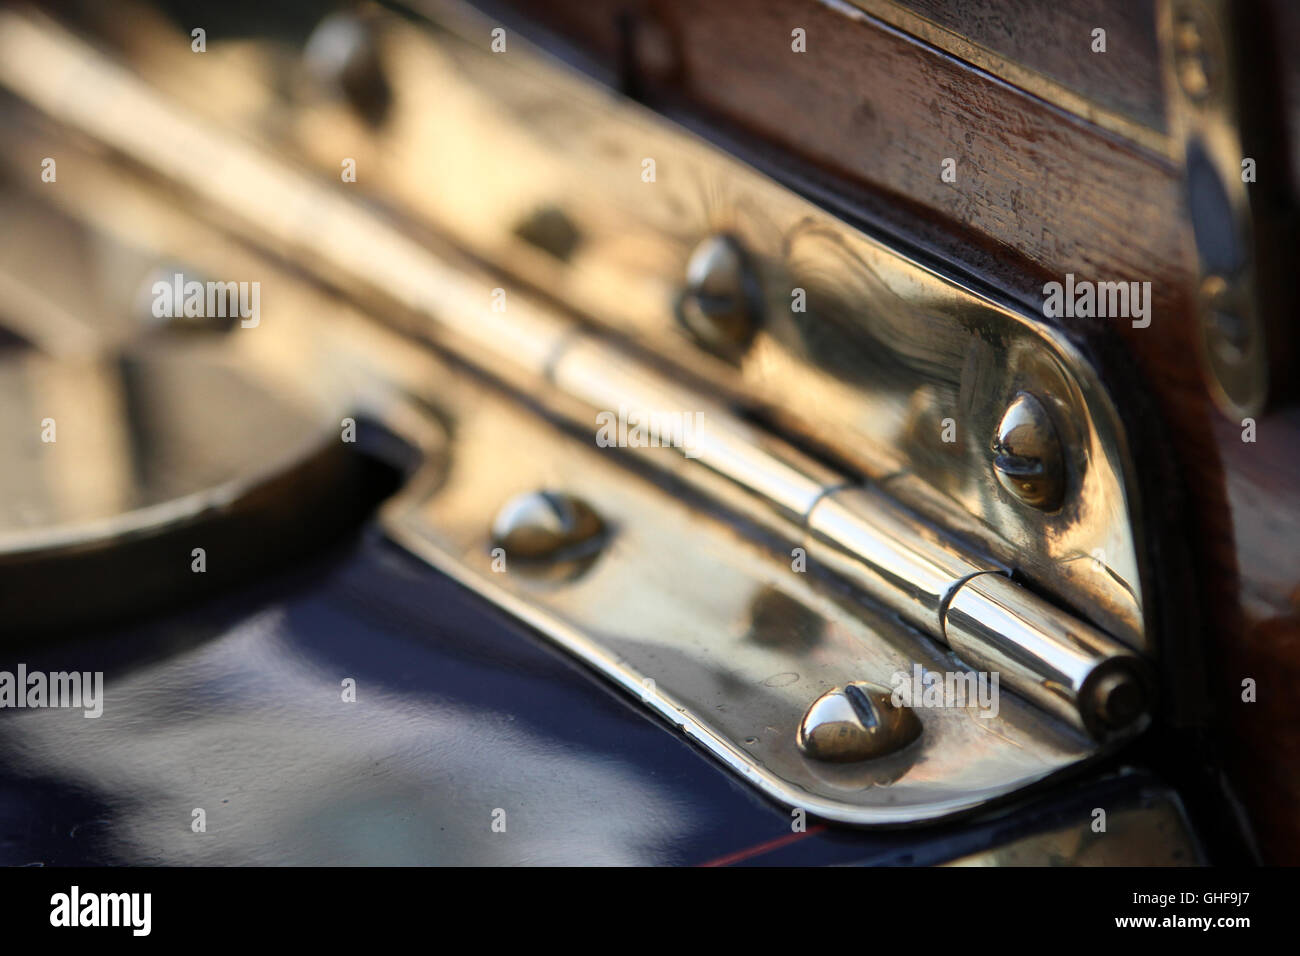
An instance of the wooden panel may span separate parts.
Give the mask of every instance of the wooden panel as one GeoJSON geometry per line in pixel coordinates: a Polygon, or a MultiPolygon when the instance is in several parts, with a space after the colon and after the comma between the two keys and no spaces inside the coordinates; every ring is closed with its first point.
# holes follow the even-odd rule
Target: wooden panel
{"type": "MultiPolygon", "coordinates": [[[[1155,0],[1132,0],[1120,4],[1109,0],[1072,0],[1068,3],[1043,4],[1037,0],[890,0],[937,25],[1046,76],[1097,103],[1155,129],[1165,129],[1164,93],[1156,31],[1155,0]],[[1106,30],[1106,52],[1092,52],[1092,31],[1098,28],[1106,30]]],[[[849,0],[869,8],[869,0],[849,0]]]]}

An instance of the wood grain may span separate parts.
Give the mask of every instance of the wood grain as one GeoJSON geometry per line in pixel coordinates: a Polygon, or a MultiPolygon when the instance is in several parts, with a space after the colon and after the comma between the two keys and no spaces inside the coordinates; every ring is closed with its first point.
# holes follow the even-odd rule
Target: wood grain
{"type": "Polygon", "coordinates": [[[1044,4],[1034,0],[897,0],[898,5],[916,12],[931,21],[1010,60],[1032,68],[1101,105],[1156,129],[1165,129],[1164,90],[1158,54],[1155,0],[1133,0],[1121,4],[1110,0],[1073,0],[1069,3],[1044,4]],[[1106,53],[1091,53],[1093,29],[1106,30],[1106,53]],[[1092,55],[1079,55],[1082,48],[1092,55]]]}

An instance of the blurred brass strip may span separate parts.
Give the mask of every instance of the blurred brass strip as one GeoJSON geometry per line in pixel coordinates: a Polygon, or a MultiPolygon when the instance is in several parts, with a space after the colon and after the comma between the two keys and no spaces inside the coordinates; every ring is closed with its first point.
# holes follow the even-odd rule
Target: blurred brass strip
{"type": "MultiPolygon", "coordinates": [[[[937,640],[948,642],[947,608],[955,595],[968,593],[971,576],[999,570],[914,518],[878,492],[840,491],[850,481],[731,414],[724,406],[637,362],[609,343],[582,333],[576,323],[513,291],[504,310],[493,310],[493,279],[450,265],[383,221],[371,211],[161,100],[148,87],[62,31],[8,12],[0,14],[0,82],[51,116],[101,141],[197,197],[203,214],[271,253],[287,251],[316,275],[424,320],[416,332],[499,380],[535,395],[551,386],[556,409],[583,428],[601,411],[627,408],[699,415],[699,432],[672,469],[679,477],[712,493],[729,487],[728,505],[743,508],[796,541],[811,532],[816,553],[864,592],[937,640]]],[[[998,621],[963,620],[961,649],[979,662],[997,662],[1006,684],[1098,738],[1130,726],[1107,726],[1092,695],[1098,674],[1120,671],[1136,681],[1137,658],[1126,647],[1008,580],[997,593],[1016,621],[1015,628],[999,629],[998,621]],[[1053,662],[1069,657],[1068,681],[1053,662]]]]}
{"type": "Polygon", "coordinates": [[[48,354],[69,357],[84,357],[95,354],[98,339],[90,327],[56,303],[34,293],[31,288],[6,272],[0,270],[0,312],[8,329],[15,332],[48,354]]]}
{"type": "Polygon", "coordinates": [[[1133,805],[1121,806],[1109,811],[1105,830],[1097,831],[1091,818],[1020,838],[946,863],[949,867],[1059,867],[1066,866],[1177,867],[1206,865],[1205,854],[1195,836],[1179,797],[1173,791],[1159,790],[1133,805]]]}

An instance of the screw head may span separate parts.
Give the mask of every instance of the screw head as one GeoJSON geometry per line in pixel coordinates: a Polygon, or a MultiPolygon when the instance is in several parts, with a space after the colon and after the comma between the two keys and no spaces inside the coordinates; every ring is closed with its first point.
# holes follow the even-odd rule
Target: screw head
{"type": "Polygon", "coordinates": [[[145,277],[138,287],[133,304],[134,313],[140,324],[149,329],[185,333],[229,332],[240,318],[238,299],[223,291],[220,300],[214,300],[214,314],[207,314],[207,300],[208,277],[179,262],[164,262],[152,269],[145,277]],[[203,315],[189,316],[184,314],[184,305],[187,297],[186,285],[196,281],[203,289],[203,315]],[[170,313],[160,316],[155,313],[160,293],[155,290],[160,283],[166,287],[171,307],[170,313]]]}
{"type": "Polygon", "coordinates": [[[523,493],[509,500],[498,512],[491,530],[493,545],[504,550],[508,560],[537,565],[581,564],[597,554],[604,542],[605,525],[599,516],[585,501],[564,493],[541,490],[523,493]]]}
{"type": "Polygon", "coordinates": [[[1038,398],[1027,392],[1021,392],[1012,401],[1000,421],[991,446],[994,454],[993,467],[999,483],[1019,500],[1032,507],[1046,511],[1053,511],[1059,508],[1064,497],[1065,483],[1064,457],[1058,434],[1046,409],[1038,398]]]}
{"type": "Polygon", "coordinates": [[[809,708],[799,726],[796,741],[798,747],[807,756],[818,761],[838,763],[856,762],[881,757],[901,749],[921,736],[922,725],[915,713],[908,706],[894,706],[890,689],[876,684],[858,681],[834,688],[815,700],[809,708]]]}
{"type": "Polygon", "coordinates": [[[384,70],[373,27],[364,17],[348,12],[327,15],[317,26],[308,39],[303,56],[308,72],[321,86],[343,96],[360,115],[372,124],[377,125],[386,117],[392,101],[392,89],[384,70]]]}
{"type": "Polygon", "coordinates": [[[724,357],[737,358],[748,346],[762,314],[761,291],[749,255],[737,239],[731,235],[721,234],[704,239],[694,250],[687,264],[685,286],[677,301],[675,311],[678,322],[705,348],[724,357]]]}

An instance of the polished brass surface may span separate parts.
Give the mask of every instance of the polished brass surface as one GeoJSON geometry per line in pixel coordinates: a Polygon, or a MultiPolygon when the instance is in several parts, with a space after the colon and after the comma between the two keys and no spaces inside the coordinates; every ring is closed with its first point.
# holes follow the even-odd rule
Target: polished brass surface
{"type": "MultiPolygon", "coordinates": [[[[418,335],[426,336],[506,383],[546,398],[555,410],[581,426],[627,408],[639,415],[666,414],[697,423],[688,439],[678,443],[685,460],[663,456],[655,446],[637,451],[710,494],[734,501],[746,513],[796,542],[808,530],[813,557],[831,556],[827,563],[869,595],[938,639],[950,639],[941,614],[950,593],[970,574],[997,568],[957,541],[933,532],[878,492],[839,492],[850,480],[737,418],[725,406],[636,360],[606,340],[582,333],[575,321],[518,292],[499,310],[489,278],[429,251],[341,195],[302,177],[275,158],[219,136],[218,131],[175,110],[142,85],[57,32],[12,17],[0,23],[0,52],[41,54],[48,68],[100,72],[96,87],[113,91],[105,104],[61,97],[20,70],[0,70],[0,78],[64,120],[127,153],[151,170],[206,199],[225,225],[255,243],[276,243],[322,277],[408,315],[418,335]],[[170,151],[164,130],[184,130],[185,151],[170,151]],[[239,185],[210,173],[214,167],[229,171],[239,185]]],[[[1003,594],[1011,611],[994,624],[961,616],[959,649],[969,662],[997,661],[1006,668],[1008,686],[1050,705],[1053,712],[1099,736],[1107,728],[1092,719],[1080,695],[1090,678],[1130,656],[1124,646],[1045,603],[1030,591],[1008,582],[1003,594]],[[1059,649],[1059,641],[1077,632],[1087,633],[1087,655],[1059,649]],[[1066,681],[1057,666],[1062,656],[1071,661],[1066,681]],[[1022,655],[1013,650],[1021,640],[1029,649],[1022,655]]],[[[1050,352],[1026,337],[1019,345],[1021,370],[1057,387],[1045,392],[1072,411],[1075,433],[1091,419],[1069,375],[1050,352]]],[[[1095,460],[1080,477],[1100,471],[1095,460]]]]}
{"type": "Polygon", "coordinates": [[[724,516],[694,507],[689,494],[674,494],[586,440],[563,433],[501,394],[478,391],[469,380],[443,375],[436,401],[453,423],[446,465],[432,468],[436,476],[390,501],[382,516],[389,533],[412,552],[486,596],[594,668],[775,800],[827,819],[865,825],[895,825],[945,817],[971,810],[1033,785],[1103,752],[1096,744],[1012,694],[1002,694],[997,715],[986,714],[975,702],[916,710],[923,732],[913,745],[862,763],[831,763],[807,758],[795,741],[810,702],[830,689],[858,679],[887,687],[918,663],[928,672],[964,670],[940,644],[850,599],[815,575],[791,573],[789,555],[747,538],[724,516]],[[561,581],[494,568],[490,524],[501,502],[544,483],[586,500],[615,531],[608,546],[583,574],[561,581]],[[512,448],[514,467],[499,468],[501,448],[512,448]]]}
{"type": "MultiPolygon", "coordinates": [[[[263,41],[209,53],[200,71],[159,26],[155,43],[131,43],[132,69],[184,103],[179,143],[194,143],[191,117],[204,116],[253,131],[287,156],[314,167],[335,185],[303,198],[278,179],[235,195],[192,182],[207,203],[240,203],[249,231],[320,261],[319,238],[293,232],[295,216],[329,235],[360,234],[344,268],[341,248],[326,256],[334,282],[360,273],[388,291],[382,311],[397,322],[392,289],[401,289],[401,306],[475,317],[450,323],[458,337],[499,344],[527,324],[537,331],[540,354],[527,345],[526,364],[549,360],[558,342],[523,300],[532,286],[677,370],[676,379],[708,382],[711,399],[738,404],[843,462],[934,523],[957,530],[994,561],[1072,606],[1086,608],[1094,623],[1138,651],[1154,651],[1143,599],[1140,515],[1124,433],[1104,390],[1071,343],[1036,320],[943,279],[638,107],[611,97],[512,36],[508,55],[492,54],[484,41],[491,23],[453,3],[420,3],[436,30],[380,16],[375,38],[396,91],[390,115],[378,128],[357,121],[350,108],[284,96],[274,81],[287,52],[263,41]],[[740,355],[719,356],[699,347],[674,314],[692,253],[704,241],[723,234],[744,246],[761,295],[763,317],[740,355]],[[1055,512],[1027,507],[1003,487],[989,465],[989,441],[1006,406],[1023,390],[1040,396],[1060,432],[1069,497],[1055,512]],[[462,299],[425,300],[415,289],[439,287],[443,276],[335,206],[347,192],[364,194],[406,214],[508,273],[462,299]],[[523,228],[541,209],[564,218],[563,256],[537,244],[538,232],[523,228]],[[354,157],[363,173],[356,184],[338,185],[339,157],[354,157]],[[509,291],[509,316],[485,308],[494,284],[509,291]],[[215,85],[242,91],[216,105],[201,93],[215,85]]],[[[84,104],[58,102],[49,85],[23,94],[145,157],[158,148],[86,113],[84,104]]],[[[36,40],[13,45],[17,67],[39,47],[43,61],[82,65],[36,40]]],[[[505,354],[492,357],[493,373],[509,380],[519,361],[505,354]]],[[[145,160],[174,174],[183,170],[170,156],[145,160]]],[[[443,339],[444,327],[423,320],[425,334],[443,339]]]]}
{"type": "MultiPolygon", "coordinates": [[[[180,256],[208,275],[261,274],[279,303],[261,326],[208,338],[283,387],[377,419],[424,452],[424,465],[384,511],[383,525],[400,543],[515,614],[646,703],[743,776],[779,800],[846,823],[899,824],[960,813],[1008,795],[1105,752],[1111,728],[1088,718],[1088,690],[1145,646],[1120,434],[1104,393],[1067,345],[1044,336],[1029,322],[849,231],[737,166],[738,177],[867,259],[869,274],[892,285],[898,305],[921,315],[943,346],[903,361],[904,385],[894,364],[910,346],[899,324],[876,357],[889,388],[846,391],[840,412],[861,396],[900,431],[872,448],[896,463],[865,489],[847,469],[831,468],[734,412],[724,388],[704,393],[682,372],[665,368],[431,239],[418,241],[338,187],[317,183],[272,155],[182,111],[57,28],[0,12],[0,82],[79,135],[58,140],[80,173],[47,197],[128,246],[154,251],[154,266],[180,256]],[[986,460],[993,419],[1024,386],[1044,397],[1077,453],[1067,465],[1081,502],[1026,558],[1025,567],[1051,568],[1054,551],[1100,540],[1117,549],[1102,565],[1126,586],[1095,605],[1098,623],[1115,624],[1119,642],[1007,578],[1005,563],[978,548],[987,516],[1025,512],[997,483],[986,460]],[[918,664],[928,671],[963,672],[991,661],[1027,697],[1063,719],[1059,723],[1011,694],[992,716],[969,704],[926,707],[920,741],[854,776],[808,761],[795,742],[808,702],[832,688],[861,680],[886,685],[918,664]],[[609,545],[583,573],[558,580],[495,566],[493,554],[536,508],[501,509],[503,502],[549,489],[586,502],[609,532],[609,545]],[[676,445],[604,449],[591,441],[593,416],[625,409],[694,416],[690,438],[676,445]],[[965,396],[987,429],[946,451],[951,468],[923,464],[938,395],[970,388],[988,382],[988,394],[965,396]],[[975,350],[980,375],[952,382],[952,354],[988,334],[1006,351],[975,350]],[[219,230],[288,263],[230,247],[175,204],[178,193],[219,230]],[[305,275],[352,297],[368,309],[365,318],[300,287],[305,275]],[[840,582],[792,566],[790,545],[806,545],[816,569],[829,569],[840,582]],[[943,505],[912,482],[954,474],[943,505]],[[476,368],[495,385],[434,358],[427,343],[476,368]],[[124,170],[83,145],[88,138],[134,161],[124,170]],[[519,400],[520,391],[549,410],[562,427],[519,400]],[[65,83],[31,80],[33,63],[65,83]],[[953,535],[935,516],[965,516],[953,535]],[[963,486],[981,489],[963,508],[963,486]],[[846,580],[871,603],[843,593],[846,580]]],[[[810,387],[825,381],[817,364],[780,359],[763,324],[742,361],[741,386],[754,374],[753,348],[810,387]]],[[[66,134],[28,115],[26,150],[66,134]]],[[[654,129],[655,142],[724,163],[667,129],[654,129]]],[[[580,217],[569,257],[580,259],[594,241],[580,217]]],[[[1050,577],[1092,591],[1093,568],[1050,577]]],[[[552,533],[591,524],[573,515],[549,524],[552,533]]],[[[532,242],[510,246],[562,261],[532,242]]],[[[655,322],[675,323],[666,300],[655,322]]]]}
{"type": "Polygon", "coordinates": [[[943,613],[943,639],[972,667],[1003,674],[1003,679],[1047,710],[1069,720],[1079,720],[1092,733],[1099,736],[1128,728],[1148,711],[1141,662],[1135,656],[1116,653],[1112,640],[1082,623],[1021,600],[1018,587],[1002,575],[988,572],[974,575],[960,583],[950,595],[943,613]]]}
{"type": "Polygon", "coordinates": [[[1053,512],[1060,507],[1065,491],[1064,457],[1056,430],[1046,410],[1038,399],[1030,393],[1021,393],[1014,399],[1000,422],[992,443],[993,465],[1002,486],[1028,505],[1053,512]]]}
{"type": "Polygon", "coordinates": [[[902,510],[877,488],[834,488],[817,500],[807,519],[809,556],[925,631],[941,637],[943,612],[955,587],[973,574],[996,570],[992,564],[960,548],[920,520],[902,510]]]}
{"type": "Polygon", "coordinates": [[[309,406],[250,377],[220,351],[157,343],[111,359],[75,362],[25,354],[0,361],[0,432],[6,444],[0,479],[0,556],[28,555],[51,548],[87,545],[93,539],[145,534],[150,528],[170,525],[230,504],[281,472],[292,469],[338,440],[331,410],[309,406]]]}
{"type": "Polygon", "coordinates": [[[913,624],[944,641],[971,667],[1000,673],[1007,684],[1058,716],[1099,736],[1126,729],[1146,711],[1144,704],[1124,722],[1098,720],[1092,683],[1112,671],[1135,675],[1142,668],[1137,656],[1095,628],[1037,600],[998,569],[961,548],[898,507],[876,489],[844,488],[829,491],[817,501],[807,519],[810,556],[913,624]]]}
{"type": "MultiPolygon", "coordinates": [[[[77,197],[61,196],[83,212],[94,210],[113,230],[94,228],[11,188],[0,191],[6,222],[24,241],[0,249],[0,275],[18,294],[12,302],[27,329],[55,302],[75,335],[33,336],[29,347],[0,350],[0,578],[0,638],[7,640],[97,625],[205,596],[220,586],[256,578],[311,551],[360,520],[372,503],[360,461],[342,430],[344,412],[368,407],[348,399],[315,362],[316,347],[303,346],[311,326],[272,325],[213,334],[203,317],[142,322],[137,276],[153,276],[159,241],[151,235],[170,217],[107,184],[88,164],[77,197]],[[131,207],[127,217],[111,196],[131,207]]],[[[164,245],[171,256],[208,250],[214,242],[192,227],[169,235],[164,245]]],[[[261,262],[253,273],[273,282],[273,271],[261,262]]]]}
{"type": "Polygon", "coordinates": [[[1132,867],[1205,865],[1205,855],[1194,834],[1180,800],[1172,791],[1160,790],[1144,794],[1138,803],[1096,808],[1106,810],[1104,830],[1099,827],[1095,810],[1077,821],[1043,832],[1020,838],[953,861],[945,865],[959,867],[1024,867],[1105,866],[1132,867]]]}
{"type": "Polygon", "coordinates": [[[910,707],[893,704],[891,688],[858,681],[834,688],[814,701],[800,723],[796,741],[800,750],[812,759],[834,763],[852,763],[882,757],[900,750],[917,739],[922,734],[922,724],[910,707]]]}
{"type": "MultiPolygon", "coordinates": [[[[528,623],[602,673],[771,797],[820,817],[858,824],[903,824],[970,811],[1073,768],[1102,752],[1095,744],[1010,694],[991,718],[974,705],[928,708],[915,714],[925,731],[912,745],[860,765],[809,760],[796,746],[798,728],[811,700],[850,679],[885,685],[917,664],[939,673],[958,667],[944,647],[887,615],[877,614],[811,574],[791,574],[789,555],[750,538],[724,514],[698,508],[689,494],[667,493],[661,481],[530,411],[512,395],[421,348],[266,260],[220,239],[169,204],[168,196],[87,158],[81,179],[59,199],[91,219],[84,230],[112,241],[78,239],[80,245],[189,253],[195,268],[214,275],[258,274],[277,293],[261,324],[209,340],[248,375],[281,390],[381,422],[422,452],[423,465],[381,516],[392,537],[528,623]],[[581,575],[560,577],[517,572],[517,562],[497,565],[492,525],[504,503],[540,488],[561,489],[588,504],[612,532],[607,546],[581,575]],[[510,449],[511,468],[501,468],[503,449],[510,449]]],[[[681,462],[674,449],[646,449],[645,453],[681,462]]],[[[735,489],[724,500],[743,511],[735,489]]]]}

